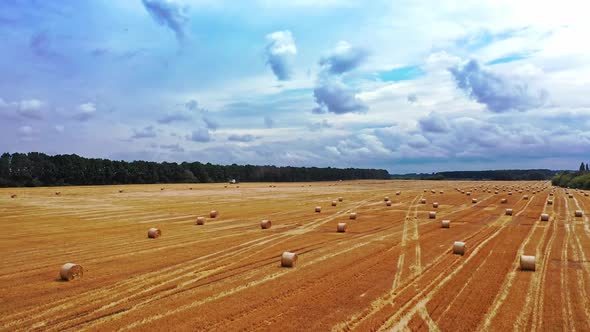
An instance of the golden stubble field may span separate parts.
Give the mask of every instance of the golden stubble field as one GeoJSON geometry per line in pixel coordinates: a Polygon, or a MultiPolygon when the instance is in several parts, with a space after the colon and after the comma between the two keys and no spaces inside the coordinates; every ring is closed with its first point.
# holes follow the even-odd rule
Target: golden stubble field
{"type": "Polygon", "coordinates": [[[589,225],[590,198],[574,190],[570,199],[563,189],[556,189],[553,197],[547,182],[348,181],[311,183],[242,183],[237,185],[203,184],[146,185],[0,189],[0,249],[3,255],[0,270],[0,329],[4,331],[113,330],[169,330],[370,331],[383,330],[498,331],[516,330],[525,331],[590,331],[590,229],[589,225]],[[68,282],[59,280],[59,268],[67,261],[83,265],[84,278],[68,282]],[[294,268],[280,267],[280,256],[285,250],[297,253],[298,261],[294,268]],[[520,271],[519,259],[522,254],[536,256],[536,271],[520,271]],[[467,250],[463,256],[452,254],[453,241],[465,241],[467,250]],[[146,234],[150,227],[160,228],[162,237],[150,240],[146,234]],[[272,220],[271,229],[260,229],[262,219],[272,220]],[[337,233],[337,223],[347,222],[347,232],[337,233]],[[443,229],[440,225],[442,219],[451,219],[451,228],[443,229]],[[205,216],[205,225],[196,225],[196,216],[205,216]],[[210,209],[220,212],[216,219],[209,218],[210,209]],[[549,221],[539,221],[542,212],[549,214],[549,221]],[[513,216],[505,216],[505,208],[513,208],[513,216]],[[584,210],[584,217],[575,217],[575,210],[584,210]],[[429,219],[429,211],[437,211],[436,219],[429,219]],[[349,220],[350,212],[357,212],[357,220],[349,220]],[[390,196],[391,206],[385,205],[384,196],[390,196]],[[455,188],[473,192],[470,197],[455,188]],[[530,188],[520,194],[515,187],[530,188]],[[314,213],[315,206],[322,206],[321,213],[314,213]],[[501,188],[512,187],[512,195],[501,188]],[[344,202],[330,203],[342,196],[344,202]]]}

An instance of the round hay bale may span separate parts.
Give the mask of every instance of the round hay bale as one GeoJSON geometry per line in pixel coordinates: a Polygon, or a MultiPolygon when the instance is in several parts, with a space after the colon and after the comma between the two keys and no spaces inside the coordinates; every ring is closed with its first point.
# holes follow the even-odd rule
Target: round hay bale
{"type": "Polygon", "coordinates": [[[291,267],[289,268],[295,267],[298,257],[296,253],[288,252],[283,252],[282,256],[281,257],[281,266],[284,267],[291,267]]]}
{"type": "Polygon", "coordinates": [[[79,279],[83,277],[83,270],[82,266],[79,265],[74,263],[66,263],[61,267],[60,272],[60,276],[62,280],[69,281],[76,279],[79,279]]]}
{"type": "Polygon", "coordinates": [[[388,200],[389,201],[384,202],[386,203],[386,206],[392,206],[392,202],[388,200]]]}
{"type": "Polygon", "coordinates": [[[426,199],[424,198],[422,198],[420,202],[422,204],[426,204],[426,199]]]}
{"type": "Polygon", "coordinates": [[[337,206],[337,201],[332,201],[331,204],[331,206],[337,206]]]}
{"type": "Polygon", "coordinates": [[[164,188],[159,189],[162,191],[163,191],[166,189],[164,188]]]}
{"type": "Polygon", "coordinates": [[[321,207],[320,206],[316,206],[315,208],[315,212],[318,213],[322,212],[321,211],[321,207]]]}
{"type": "Polygon", "coordinates": [[[542,214],[541,215],[541,221],[549,221],[549,214],[544,213],[542,214]]]}
{"type": "Polygon", "coordinates": [[[443,192],[442,190],[438,193],[443,194],[444,194],[444,190],[443,192]]]}
{"type": "Polygon", "coordinates": [[[391,199],[387,196],[385,196],[384,199],[384,201],[388,201],[391,199]]]}
{"type": "Polygon", "coordinates": [[[528,195],[524,195],[523,198],[523,200],[528,200],[529,198],[529,196],[528,195]]]}
{"type": "Polygon", "coordinates": [[[161,235],[161,230],[160,230],[157,228],[150,228],[148,231],[148,238],[153,238],[155,239],[160,237],[161,235]]]}
{"type": "Polygon", "coordinates": [[[583,215],[583,211],[581,210],[576,210],[575,213],[575,217],[582,217],[583,215]]]}
{"type": "Polygon", "coordinates": [[[505,211],[505,215],[512,216],[513,214],[513,209],[509,208],[508,207],[505,211]]]}
{"type": "Polygon", "coordinates": [[[15,198],[17,198],[17,195],[16,194],[12,194],[10,197],[14,199],[15,198]]]}
{"type": "Polygon", "coordinates": [[[125,191],[121,189],[120,188],[119,193],[123,193],[125,191]]]}
{"type": "Polygon", "coordinates": [[[399,195],[402,193],[400,191],[396,191],[395,195],[399,195]]]}
{"type": "Polygon", "coordinates": [[[441,228],[450,228],[450,220],[442,220],[441,223],[441,228]]]}
{"type": "Polygon", "coordinates": [[[523,271],[536,271],[535,256],[525,255],[521,255],[520,258],[520,269],[523,271]]]}
{"type": "Polygon", "coordinates": [[[429,214],[429,219],[435,219],[436,217],[436,212],[434,211],[430,211],[429,214]]]}
{"type": "Polygon", "coordinates": [[[423,192],[426,193],[427,191],[427,189],[424,189],[423,192]]]}
{"type": "Polygon", "coordinates": [[[549,199],[547,202],[547,205],[553,205],[553,200],[549,199]]]}
{"type": "Polygon", "coordinates": [[[433,202],[433,208],[438,208],[439,204],[438,202],[433,202]]]}
{"type": "Polygon", "coordinates": [[[433,189],[432,188],[431,193],[435,194],[437,192],[433,189]]]}
{"type": "Polygon", "coordinates": [[[210,218],[216,218],[218,215],[218,211],[216,210],[211,210],[210,213],[210,218]]]}
{"type": "Polygon", "coordinates": [[[478,202],[478,199],[474,198],[473,197],[472,202],[474,204],[478,202]]]}
{"type": "Polygon", "coordinates": [[[338,223],[337,226],[337,232],[341,232],[340,233],[346,232],[347,226],[347,224],[345,223],[338,223]]]}
{"type": "Polygon", "coordinates": [[[61,195],[61,192],[55,192],[56,197],[57,196],[61,195]]]}
{"type": "Polygon", "coordinates": [[[471,192],[469,191],[465,193],[467,194],[465,195],[470,196],[471,194],[471,192]]]}
{"type": "Polygon", "coordinates": [[[512,195],[512,192],[510,191],[509,190],[508,195],[512,195]]]}
{"type": "Polygon", "coordinates": [[[356,220],[357,216],[357,213],[356,212],[352,212],[351,214],[350,212],[349,219],[354,220],[356,220]]]}
{"type": "Polygon", "coordinates": [[[584,196],[587,197],[590,195],[590,194],[586,192],[585,194],[584,192],[584,196]]]}
{"type": "Polygon", "coordinates": [[[569,194],[568,196],[569,198],[573,198],[574,197],[573,194],[569,194]]]}
{"type": "Polygon", "coordinates": [[[495,192],[494,190],[494,194],[497,194],[495,195],[499,194],[499,191],[496,190],[495,192]]]}
{"type": "Polygon", "coordinates": [[[262,230],[263,229],[267,229],[271,228],[272,224],[270,220],[265,220],[267,219],[263,220],[262,220],[260,224],[262,230]]]}
{"type": "Polygon", "coordinates": [[[453,245],[453,254],[462,255],[466,254],[465,253],[466,247],[465,242],[457,241],[455,241],[453,245]]]}
{"type": "Polygon", "coordinates": [[[507,199],[506,198],[502,198],[501,200],[501,204],[503,204],[507,203],[507,199]]]}
{"type": "Polygon", "coordinates": [[[197,217],[196,221],[196,225],[204,225],[205,223],[205,217],[200,216],[198,217],[197,217]]]}
{"type": "Polygon", "coordinates": [[[338,200],[339,202],[343,202],[343,197],[339,197],[338,200]]]}

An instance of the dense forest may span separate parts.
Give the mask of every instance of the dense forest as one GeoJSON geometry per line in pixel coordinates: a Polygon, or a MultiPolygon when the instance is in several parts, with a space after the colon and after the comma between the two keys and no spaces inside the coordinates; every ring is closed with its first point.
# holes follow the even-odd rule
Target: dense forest
{"type": "Polygon", "coordinates": [[[416,174],[394,175],[391,177],[397,179],[422,180],[481,180],[516,181],[549,180],[558,172],[546,169],[533,169],[531,170],[497,170],[475,171],[453,171],[432,173],[430,174],[426,173],[416,174]]]}
{"type": "Polygon", "coordinates": [[[86,158],[75,155],[59,155],[51,156],[41,153],[32,152],[27,154],[19,153],[10,154],[5,152],[0,158],[0,187],[34,186],[91,185],[170,183],[193,183],[224,182],[234,179],[247,182],[280,182],[373,179],[389,179],[390,175],[386,170],[349,168],[345,169],[333,168],[257,166],[251,165],[215,165],[208,163],[204,164],[199,162],[186,162],[180,163],[135,161],[131,162],[86,158]]]}
{"type": "Polygon", "coordinates": [[[581,163],[578,171],[574,172],[563,172],[556,175],[552,178],[552,184],[556,186],[566,187],[580,189],[590,189],[590,170],[588,164],[581,163]]]}

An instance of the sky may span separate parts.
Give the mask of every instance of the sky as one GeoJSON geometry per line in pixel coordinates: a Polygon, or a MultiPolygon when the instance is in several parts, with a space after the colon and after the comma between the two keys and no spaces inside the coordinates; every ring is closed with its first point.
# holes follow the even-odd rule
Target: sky
{"type": "Polygon", "coordinates": [[[295,0],[291,1],[167,0],[83,1],[1,0],[0,13],[0,151],[69,154],[120,160],[185,161],[238,164],[380,168],[396,173],[525,168],[574,169],[590,155],[590,21],[586,18],[589,7],[584,1],[409,1],[295,0]]]}

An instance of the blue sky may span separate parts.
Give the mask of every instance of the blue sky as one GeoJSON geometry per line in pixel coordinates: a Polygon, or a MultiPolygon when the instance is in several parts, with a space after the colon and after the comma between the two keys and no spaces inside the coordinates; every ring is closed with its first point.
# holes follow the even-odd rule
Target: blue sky
{"type": "Polygon", "coordinates": [[[587,96],[590,79],[590,45],[585,41],[590,30],[583,2],[495,1],[401,1],[297,0],[286,3],[265,0],[249,1],[170,0],[80,1],[5,0],[0,2],[0,73],[0,151],[12,152],[76,153],[84,156],[131,160],[196,161],[222,163],[384,168],[393,173],[510,168],[576,168],[590,153],[590,101],[587,96]]]}

